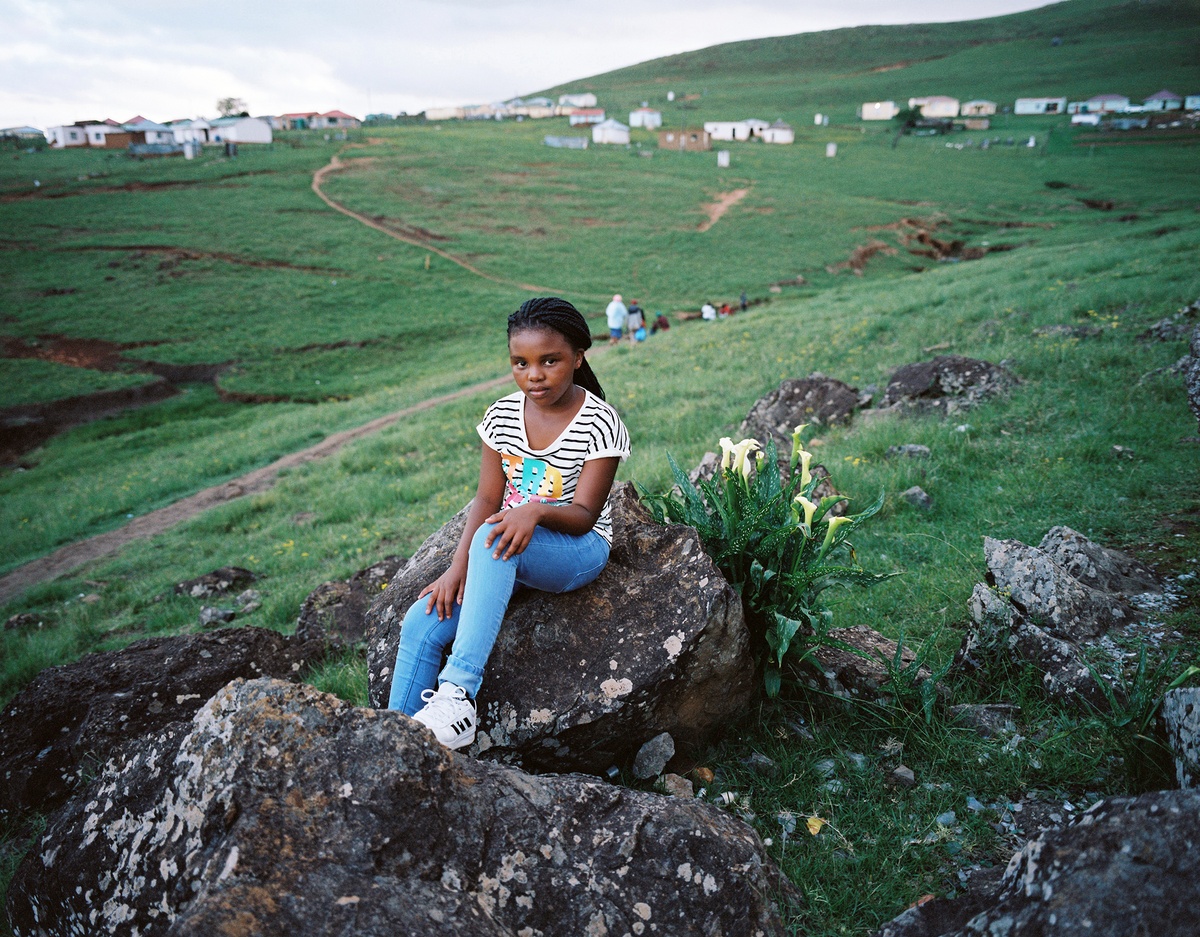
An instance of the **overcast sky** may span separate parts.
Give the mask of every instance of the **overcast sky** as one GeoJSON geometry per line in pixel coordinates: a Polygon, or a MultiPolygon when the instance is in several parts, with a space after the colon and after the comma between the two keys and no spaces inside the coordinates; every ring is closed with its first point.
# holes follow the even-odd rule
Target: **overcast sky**
{"type": "Polygon", "coordinates": [[[362,118],[367,112],[417,112],[428,106],[494,101],[653,58],[729,41],[849,26],[973,19],[1047,5],[1045,0],[839,0],[835,4],[781,0],[609,0],[604,4],[571,0],[288,0],[0,0],[0,127],[29,124],[40,127],[109,116],[122,122],[135,114],[163,120],[214,114],[218,98],[241,97],[255,114],[340,108],[362,118]]]}

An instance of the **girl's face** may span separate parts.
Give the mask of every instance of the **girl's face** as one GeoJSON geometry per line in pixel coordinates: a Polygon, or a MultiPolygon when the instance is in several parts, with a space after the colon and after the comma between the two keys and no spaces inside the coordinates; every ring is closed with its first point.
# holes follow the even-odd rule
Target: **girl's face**
{"type": "Polygon", "coordinates": [[[570,402],[573,397],[574,371],[583,361],[583,352],[573,348],[562,334],[551,329],[538,328],[518,331],[509,337],[510,360],[514,379],[523,393],[539,407],[552,408],[557,404],[570,402]]]}

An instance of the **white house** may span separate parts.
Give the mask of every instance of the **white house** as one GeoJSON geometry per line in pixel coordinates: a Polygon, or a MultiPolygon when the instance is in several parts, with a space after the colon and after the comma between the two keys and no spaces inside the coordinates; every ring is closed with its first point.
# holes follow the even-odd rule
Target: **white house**
{"type": "Polygon", "coordinates": [[[899,108],[894,101],[865,102],[860,106],[859,115],[862,120],[889,120],[899,113],[899,108]]]}
{"type": "Polygon", "coordinates": [[[201,118],[193,120],[186,120],[172,121],[169,125],[173,131],[174,143],[195,143],[204,144],[210,142],[210,133],[213,125],[201,118]]]}
{"type": "Polygon", "coordinates": [[[73,125],[64,125],[47,128],[46,136],[51,146],[55,148],[62,148],[89,145],[84,127],[73,125]]]}
{"type": "Polygon", "coordinates": [[[597,124],[604,122],[605,118],[605,113],[603,109],[593,108],[575,108],[569,116],[569,126],[575,126],[597,124]]]}
{"type": "Polygon", "coordinates": [[[1184,104],[1185,109],[1190,111],[1195,110],[1200,110],[1200,95],[1187,95],[1184,104]]]}
{"type": "Polygon", "coordinates": [[[1071,124],[1074,126],[1082,125],[1089,126],[1099,126],[1101,115],[1084,112],[1078,112],[1071,115],[1071,124]]]}
{"type": "Polygon", "coordinates": [[[1183,107],[1183,97],[1168,90],[1164,89],[1146,98],[1143,103],[1144,109],[1148,111],[1163,111],[1178,110],[1183,107]]]}
{"type": "Polygon", "coordinates": [[[1057,114],[1065,112],[1068,100],[1064,97],[1043,97],[1039,98],[1017,98],[1014,107],[1014,115],[1030,115],[1057,114]]]}
{"type": "Polygon", "coordinates": [[[704,123],[703,127],[712,140],[731,141],[742,141],[750,139],[752,131],[747,121],[711,121],[704,123]]]}
{"type": "Polygon", "coordinates": [[[997,110],[997,103],[988,100],[978,99],[965,102],[960,106],[960,115],[965,117],[982,116],[992,116],[996,114],[997,110]]]}
{"type": "Polygon", "coordinates": [[[314,129],[354,129],[361,126],[361,120],[339,110],[333,110],[313,116],[308,125],[314,129]]]}
{"type": "Polygon", "coordinates": [[[225,117],[212,120],[209,132],[209,141],[216,143],[272,143],[271,125],[261,118],[245,117],[225,117]]]}
{"type": "Polygon", "coordinates": [[[789,125],[781,120],[777,120],[772,124],[760,132],[761,139],[766,143],[783,144],[790,144],[794,143],[794,129],[789,125]]]}
{"type": "Polygon", "coordinates": [[[424,113],[426,121],[435,121],[457,119],[463,119],[464,115],[464,109],[460,107],[432,107],[425,109],[424,113]]]}
{"type": "Polygon", "coordinates": [[[1110,113],[1126,111],[1130,105],[1130,100],[1127,96],[1116,94],[1101,94],[1088,99],[1085,103],[1088,113],[1110,113]]]}
{"type": "Polygon", "coordinates": [[[630,128],[624,124],[614,119],[608,119],[592,127],[592,142],[596,144],[630,144],[630,128]]]}
{"type": "Polygon", "coordinates": [[[143,118],[136,118],[115,130],[143,135],[143,141],[147,144],[174,144],[175,140],[173,130],[166,125],[143,118]]]}
{"type": "Polygon", "coordinates": [[[119,132],[121,128],[117,125],[106,123],[90,123],[83,126],[88,146],[103,148],[106,146],[107,136],[112,133],[119,132]]]}
{"type": "Polygon", "coordinates": [[[584,108],[596,108],[598,101],[596,95],[592,93],[589,92],[585,93],[571,93],[560,95],[558,104],[562,106],[584,108]]]}
{"type": "Polygon", "coordinates": [[[468,105],[462,108],[464,119],[472,120],[475,119],[494,119],[497,113],[495,104],[468,105]]]}
{"type": "Polygon", "coordinates": [[[939,95],[935,95],[909,99],[909,107],[918,109],[923,117],[930,118],[951,118],[959,116],[959,100],[951,97],[939,95]]]}
{"type": "Polygon", "coordinates": [[[770,126],[769,122],[758,119],[750,118],[743,121],[749,129],[751,137],[761,136],[762,131],[766,130],[770,126]]]}
{"type": "Polygon", "coordinates": [[[629,123],[631,127],[641,127],[647,129],[655,129],[662,126],[662,115],[660,111],[647,107],[641,107],[629,113],[629,123]]]}

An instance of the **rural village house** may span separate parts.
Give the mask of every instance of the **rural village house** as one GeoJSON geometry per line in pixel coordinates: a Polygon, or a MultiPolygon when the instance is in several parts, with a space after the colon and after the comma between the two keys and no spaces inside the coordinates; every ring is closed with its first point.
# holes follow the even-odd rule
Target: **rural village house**
{"type": "Polygon", "coordinates": [[[781,120],[777,120],[761,132],[761,138],[765,143],[782,144],[793,144],[795,136],[793,128],[788,124],[781,120]]]}
{"type": "Polygon", "coordinates": [[[1116,94],[1100,94],[1088,99],[1085,103],[1087,113],[1110,113],[1127,111],[1130,105],[1130,99],[1124,95],[1116,94]]]}
{"type": "Polygon", "coordinates": [[[577,108],[568,116],[570,126],[575,126],[597,124],[604,122],[605,118],[605,110],[598,108],[577,108]]]}
{"type": "Polygon", "coordinates": [[[983,117],[992,116],[997,113],[997,103],[992,101],[978,99],[962,103],[960,110],[960,115],[964,117],[983,117]]]}
{"type": "Polygon", "coordinates": [[[1164,111],[1181,110],[1185,100],[1179,95],[1166,89],[1164,89],[1144,99],[1143,108],[1148,111],[1164,111]]]}
{"type": "Polygon", "coordinates": [[[631,112],[629,116],[629,123],[630,127],[641,127],[647,129],[655,129],[662,126],[662,115],[660,111],[647,107],[643,106],[631,112]]]}
{"type": "Polygon", "coordinates": [[[1068,105],[1065,97],[1032,97],[1030,98],[1018,98],[1015,103],[1014,114],[1019,115],[1037,115],[1063,113],[1068,105]]]}
{"type": "Polygon", "coordinates": [[[584,108],[595,108],[598,102],[595,94],[588,92],[586,93],[564,94],[559,97],[558,104],[565,107],[584,108]]]}
{"type": "Polygon", "coordinates": [[[630,128],[624,124],[614,119],[609,119],[592,127],[592,142],[598,144],[630,144],[630,128]]]}
{"type": "Polygon", "coordinates": [[[959,99],[941,95],[930,96],[910,98],[908,103],[910,108],[918,109],[922,116],[926,118],[950,118],[957,117],[959,113],[959,99]]]}
{"type": "Polygon", "coordinates": [[[862,120],[891,120],[901,111],[894,101],[864,102],[859,109],[859,115],[862,120]]]}
{"type": "Polygon", "coordinates": [[[663,149],[672,149],[682,151],[706,151],[711,150],[711,136],[707,130],[685,129],[681,130],[663,130],[658,133],[658,146],[663,149]]]}
{"type": "Polygon", "coordinates": [[[1200,110],[1200,95],[1188,95],[1185,99],[1185,109],[1191,111],[1196,110],[1200,110]]]}
{"type": "Polygon", "coordinates": [[[209,132],[209,142],[226,143],[271,143],[273,138],[270,124],[262,118],[242,117],[225,117],[212,120],[209,132]]]}

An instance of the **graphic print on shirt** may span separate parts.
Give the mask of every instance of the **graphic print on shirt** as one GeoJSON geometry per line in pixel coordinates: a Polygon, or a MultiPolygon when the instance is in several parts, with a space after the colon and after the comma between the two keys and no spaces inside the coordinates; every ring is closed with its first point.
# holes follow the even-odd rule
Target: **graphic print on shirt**
{"type": "Polygon", "coordinates": [[[563,476],[559,469],[543,460],[501,453],[502,467],[506,477],[506,489],[502,509],[514,507],[533,501],[551,504],[560,502],[563,492],[563,476]]]}

